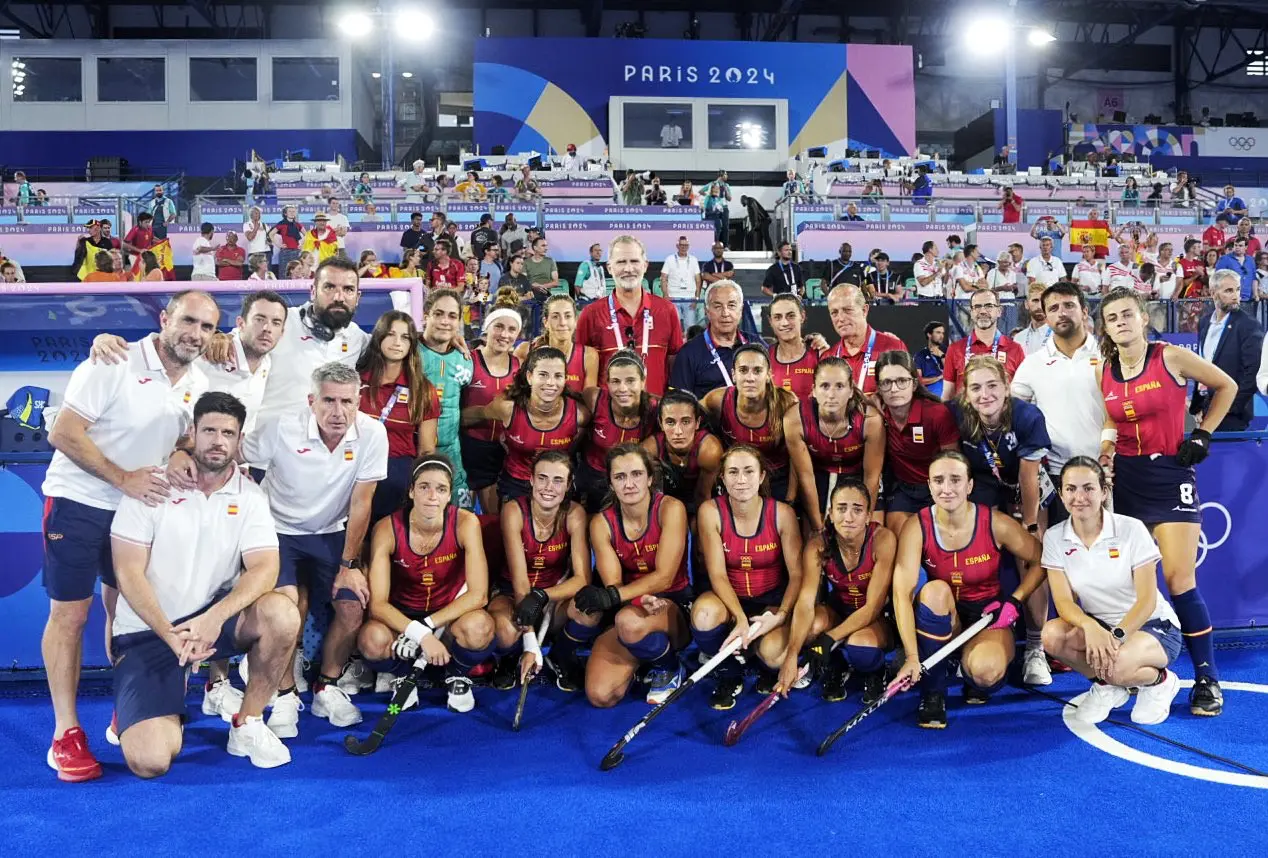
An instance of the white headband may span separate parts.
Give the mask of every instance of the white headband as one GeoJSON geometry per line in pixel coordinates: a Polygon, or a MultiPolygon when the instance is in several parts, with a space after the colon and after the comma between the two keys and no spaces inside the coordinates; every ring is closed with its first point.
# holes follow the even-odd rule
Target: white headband
{"type": "Polygon", "coordinates": [[[427,467],[434,466],[440,467],[447,471],[452,479],[453,472],[452,468],[443,461],[436,459],[427,459],[416,466],[413,472],[411,479],[416,478],[417,474],[427,467]]]}
{"type": "Polygon", "coordinates": [[[517,310],[506,307],[499,307],[486,314],[482,327],[482,332],[487,333],[495,320],[502,318],[513,319],[521,329],[523,325],[523,320],[520,314],[517,310]]]}

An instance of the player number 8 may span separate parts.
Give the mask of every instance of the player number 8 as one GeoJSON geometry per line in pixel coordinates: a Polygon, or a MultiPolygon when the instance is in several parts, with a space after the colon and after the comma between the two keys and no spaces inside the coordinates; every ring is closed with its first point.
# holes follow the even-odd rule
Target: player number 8
{"type": "Polygon", "coordinates": [[[1182,504],[1191,505],[1195,502],[1195,496],[1194,485],[1191,483],[1184,483],[1179,485],[1179,495],[1182,504]]]}

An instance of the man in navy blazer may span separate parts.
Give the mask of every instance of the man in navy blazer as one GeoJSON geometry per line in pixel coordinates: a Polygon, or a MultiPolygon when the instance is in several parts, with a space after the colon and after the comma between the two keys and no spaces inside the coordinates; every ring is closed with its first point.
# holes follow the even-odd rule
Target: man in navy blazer
{"type": "MultiPolygon", "coordinates": [[[[1220,368],[1238,383],[1238,393],[1227,415],[1216,430],[1220,432],[1245,431],[1253,418],[1256,384],[1264,338],[1264,330],[1254,318],[1240,311],[1241,279],[1235,271],[1219,270],[1211,276],[1210,289],[1214,304],[1213,310],[1202,317],[1199,324],[1198,345],[1200,355],[1220,368]]],[[[1209,393],[1198,389],[1191,398],[1190,413],[1203,414],[1209,404],[1209,393]]]]}

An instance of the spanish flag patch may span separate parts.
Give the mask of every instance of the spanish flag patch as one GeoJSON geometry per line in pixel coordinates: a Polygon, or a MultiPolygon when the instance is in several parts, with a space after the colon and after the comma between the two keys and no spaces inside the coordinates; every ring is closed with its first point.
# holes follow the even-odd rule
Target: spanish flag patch
{"type": "Polygon", "coordinates": [[[924,444],[924,430],[923,426],[917,425],[912,427],[912,434],[913,442],[919,444],[924,444]]]}
{"type": "Polygon", "coordinates": [[[1125,417],[1130,421],[1134,421],[1138,418],[1134,408],[1134,403],[1130,400],[1128,400],[1123,403],[1123,409],[1125,417]]]}
{"type": "Polygon", "coordinates": [[[184,404],[190,404],[192,396],[192,392],[187,390],[184,395],[183,400],[184,404]]]}
{"type": "Polygon", "coordinates": [[[348,343],[346,341],[341,344],[341,349],[342,353],[348,353],[349,349],[348,343]]]}
{"type": "Polygon", "coordinates": [[[1120,551],[1116,548],[1108,548],[1108,555],[1110,559],[1118,559],[1120,556],[1120,551]]]}
{"type": "Polygon", "coordinates": [[[228,515],[232,516],[236,516],[239,510],[238,505],[232,503],[228,505],[227,510],[228,515]]]}
{"type": "Polygon", "coordinates": [[[344,457],[345,461],[352,461],[354,458],[354,454],[351,448],[345,449],[344,457]]]}

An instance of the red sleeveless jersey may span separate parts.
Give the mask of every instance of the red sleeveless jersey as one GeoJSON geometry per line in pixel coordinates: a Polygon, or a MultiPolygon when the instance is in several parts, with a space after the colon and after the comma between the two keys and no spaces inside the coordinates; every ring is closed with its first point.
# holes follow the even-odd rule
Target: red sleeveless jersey
{"type": "Polygon", "coordinates": [[[728,497],[723,496],[716,499],[719,515],[727,578],[739,598],[752,598],[768,594],[787,581],[777,524],[777,502],[771,498],[764,498],[756,531],[748,536],[738,534],[728,497]]]}
{"type": "MultiPolygon", "coordinates": [[[[499,394],[509,386],[520,366],[519,359],[511,355],[509,370],[505,375],[495,375],[490,372],[481,352],[477,348],[472,355],[473,360],[472,381],[461,391],[461,408],[487,406],[499,394]]],[[[465,429],[464,434],[473,439],[485,441],[500,441],[506,431],[500,421],[488,420],[465,429]]]]}
{"type": "Polygon", "coordinates": [[[863,465],[864,441],[864,414],[860,409],[851,416],[847,429],[843,435],[833,438],[822,431],[818,417],[818,403],[812,398],[800,400],[799,406],[803,429],[803,436],[815,469],[837,474],[861,474],[863,465]]]}
{"type": "Polygon", "coordinates": [[[803,401],[810,396],[813,389],[815,369],[820,361],[816,350],[807,347],[804,355],[798,360],[788,363],[781,362],[775,349],[771,349],[771,372],[774,385],[790,391],[803,401]]]}
{"type": "Polygon", "coordinates": [[[789,463],[786,444],[782,436],[776,440],[770,424],[771,416],[768,411],[766,422],[759,427],[749,427],[741,421],[738,411],[738,390],[731,386],[724,393],[721,407],[720,428],[727,447],[739,444],[746,444],[754,447],[763,455],[768,469],[779,471],[786,469],[789,463]]]}
{"type": "Polygon", "coordinates": [[[604,472],[606,465],[605,459],[610,450],[622,443],[639,443],[652,434],[657,424],[655,414],[656,398],[649,396],[649,404],[646,412],[638,424],[631,428],[622,427],[617,424],[612,408],[612,401],[609,393],[605,388],[598,393],[583,449],[583,459],[594,470],[604,472]]]}
{"type": "Polygon", "coordinates": [[[585,386],[585,379],[586,375],[584,358],[585,352],[585,346],[574,342],[571,354],[567,358],[565,364],[566,378],[565,383],[568,390],[581,394],[585,386]]]}
{"type": "Polygon", "coordinates": [[[570,534],[562,521],[554,533],[544,542],[538,541],[535,535],[529,497],[519,497],[514,502],[519,506],[523,521],[521,536],[524,547],[529,586],[547,589],[559,583],[568,573],[570,558],[570,534]]]}
{"type": "Polygon", "coordinates": [[[973,504],[976,515],[973,534],[968,544],[959,550],[949,551],[942,548],[937,539],[933,523],[934,507],[925,508],[918,513],[923,536],[923,549],[922,564],[930,577],[944,581],[950,585],[957,602],[981,602],[998,598],[1000,591],[999,571],[1001,560],[1001,553],[993,535],[991,508],[982,504],[973,504]]]}
{"type": "Polygon", "coordinates": [[[507,453],[504,467],[507,475],[526,482],[531,479],[533,461],[540,451],[553,450],[569,453],[578,437],[578,403],[570,397],[565,397],[563,411],[558,422],[554,427],[543,429],[531,424],[526,409],[514,405],[511,420],[503,440],[507,453]]]}
{"type": "Polygon", "coordinates": [[[1148,344],[1144,368],[1139,375],[1124,382],[1117,361],[1107,362],[1102,371],[1101,388],[1108,414],[1115,424],[1118,434],[1116,454],[1126,456],[1175,455],[1184,437],[1184,416],[1186,412],[1186,386],[1178,384],[1166,367],[1164,360],[1165,343],[1148,344]]]}
{"type": "MultiPolygon", "coordinates": [[[[643,534],[632,538],[626,536],[618,502],[602,511],[611,532],[612,544],[622,568],[622,581],[627,584],[654,572],[661,535],[660,512],[665,495],[654,492],[649,505],[649,518],[647,527],[643,534]]],[[[688,557],[685,545],[679,567],[667,593],[678,593],[688,586],[688,557]]]]}
{"type": "Polygon", "coordinates": [[[456,531],[459,508],[451,504],[445,510],[442,535],[435,549],[425,556],[416,554],[411,548],[409,538],[409,525],[405,510],[398,510],[391,518],[395,542],[391,557],[390,602],[405,612],[433,612],[446,606],[455,599],[466,582],[465,571],[465,552],[459,543],[456,531]]]}
{"type": "Polygon", "coordinates": [[[852,611],[861,608],[866,603],[867,591],[875,565],[874,542],[873,537],[880,524],[870,521],[865,532],[864,541],[857,565],[849,570],[845,568],[839,549],[833,548],[824,560],[823,571],[830,586],[830,595],[840,608],[846,611],[852,611]]]}

